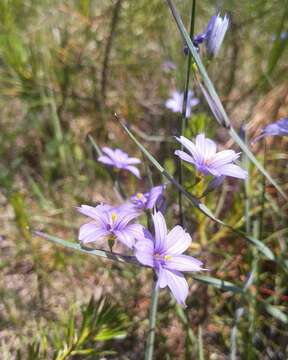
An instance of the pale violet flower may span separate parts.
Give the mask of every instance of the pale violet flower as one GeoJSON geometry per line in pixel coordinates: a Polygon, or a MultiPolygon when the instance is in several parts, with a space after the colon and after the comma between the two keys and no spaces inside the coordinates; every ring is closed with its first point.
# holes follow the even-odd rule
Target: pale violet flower
{"type": "Polygon", "coordinates": [[[177,69],[177,66],[172,61],[168,60],[164,61],[162,64],[162,68],[165,72],[169,72],[177,69]]]}
{"type": "Polygon", "coordinates": [[[165,219],[160,211],[153,214],[153,219],[155,234],[154,238],[149,231],[145,229],[141,238],[138,239],[135,246],[134,253],[138,261],[142,264],[153,268],[158,278],[156,286],[162,288],[168,286],[179,304],[186,305],[185,301],[189,293],[187,281],[181,272],[194,272],[204,270],[202,267],[202,262],[188,255],[183,255],[183,252],[187,250],[190,245],[192,240],[189,234],[180,226],[175,226],[169,233],[167,230],[165,219]]]}
{"type": "Polygon", "coordinates": [[[113,207],[109,205],[101,204],[95,207],[87,205],[82,205],[76,209],[82,214],[89,217],[90,221],[80,227],[79,234],[79,241],[85,244],[102,239],[109,239],[118,240],[131,249],[135,243],[135,239],[139,237],[143,232],[143,226],[139,224],[130,224],[134,219],[139,216],[139,213],[120,207],[113,207]]]}
{"type": "Polygon", "coordinates": [[[198,46],[200,44],[204,42],[207,50],[208,55],[211,57],[217,55],[223,42],[226,33],[229,25],[229,19],[226,13],[222,19],[219,13],[213,16],[210,20],[204,33],[195,36],[193,40],[194,45],[198,46]]]}
{"type": "Polygon", "coordinates": [[[247,178],[247,172],[237,165],[232,163],[240,157],[240,153],[237,153],[233,150],[224,150],[216,153],[216,143],[210,139],[206,138],[204,134],[199,134],[196,138],[195,144],[191,141],[183,136],[175,138],[188,150],[189,154],[180,150],[176,150],[175,154],[183,160],[193,164],[199,172],[205,175],[211,175],[215,177],[228,176],[243,179],[247,178]]]}
{"type": "Polygon", "coordinates": [[[140,174],[139,169],[135,166],[133,165],[139,164],[141,163],[140,159],[133,157],[130,158],[127,153],[126,153],[120,149],[113,149],[106,147],[102,147],[102,151],[104,154],[98,157],[98,161],[107,165],[115,167],[119,169],[123,169],[129,171],[137,177],[140,178],[140,174]]]}
{"type": "Polygon", "coordinates": [[[255,138],[253,142],[255,142],[261,139],[262,138],[269,136],[287,136],[288,134],[288,118],[283,118],[281,119],[268,125],[261,130],[261,134],[257,137],[255,138]]]}
{"type": "Polygon", "coordinates": [[[161,186],[156,186],[151,188],[148,192],[143,193],[139,192],[135,194],[130,197],[130,201],[135,209],[136,210],[141,210],[152,209],[156,206],[158,202],[160,202],[163,197],[164,185],[159,185],[161,186]]]}
{"type": "MultiPolygon", "coordinates": [[[[165,103],[166,108],[170,109],[171,111],[176,112],[182,113],[182,108],[183,104],[184,94],[179,92],[175,90],[171,94],[171,98],[168,99],[165,103]]],[[[198,99],[194,97],[194,93],[190,90],[188,92],[187,100],[186,113],[186,117],[190,117],[192,112],[192,107],[198,105],[199,101],[198,99]]]]}

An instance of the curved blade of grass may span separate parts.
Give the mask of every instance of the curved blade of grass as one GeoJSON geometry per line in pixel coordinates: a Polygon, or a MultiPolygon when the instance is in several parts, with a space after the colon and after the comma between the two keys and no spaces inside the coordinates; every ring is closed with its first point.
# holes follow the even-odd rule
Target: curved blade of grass
{"type": "Polygon", "coordinates": [[[266,311],[273,317],[285,324],[288,324],[288,315],[280,310],[278,307],[268,304],[266,304],[265,307],[266,311]]]}
{"type": "Polygon", "coordinates": [[[273,252],[263,243],[257,239],[253,237],[249,236],[218,219],[211,211],[211,210],[201,203],[199,199],[190,193],[180,184],[174,179],[172,175],[168,173],[165,169],[153,156],[136,138],[123,122],[119,120],[121,125],[128,135],[142,152],[144,155],[162,175],[180,191],[184,194],[184,195],[192,204],[194,206],[213,221],[223,226],[227,227],[232,231],[237,234],[244,239],[252,244],[257,247],[260,252],[269,259],[276,261],[276,258],[273,252]]]}
{"type": "Polygon", "coordinates": [[[236,285],[230,282],[226,281],[216,278],[208,276],[200,275],[192,275],[193,279],[194,279],[205,284],[210,285],[218,289],[220,289],[226,291],[230,291],[234,293],[244,293],[244,290],[236,285]]]}
{"type": "Polygon", "coordinates": [[[33,234],[54,243],[62,246],[69,249],[75,250],[79,252],[95,256],[101,257],[112,260],[124,263],[130,263],[140,265],[134,256],[125,256],[120,254],[114,253],[107,251],[95,249],[87,248],[89,247],[84,247],[77,243],[70,241],[65,240],[55,236],[50,235],[40,231],[33,231],[33,234]]]}
{"type": "Polygon", "coordinates": [[[277,190],[282,196],[286,200],[288,200],[288,197],[282,189],[258,161],[237,133],[233,128],[231,122],[211,81],[206,70],[196,49],[183,23],[181,18],[172,1],[173,0],[166,0],[174,18],[178,28],[183,38],[186,43],[198,69],[202,77],[202,79],[211,100],[208,104],[213,112],[218,114],[217,119],[220,125],[226,128],[232,138],[239,146],[250,160],[267,179],[277,190]]]}

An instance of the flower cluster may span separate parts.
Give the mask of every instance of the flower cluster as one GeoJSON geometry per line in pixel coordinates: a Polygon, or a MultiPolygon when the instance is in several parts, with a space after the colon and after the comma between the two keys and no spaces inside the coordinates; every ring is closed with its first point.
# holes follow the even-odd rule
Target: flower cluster
{"type": "MultiPolygon", "coordinates": [[[[105,204],[101,204],[94,207],[85,204],[76,209],[82,214],[88,217],[90,221],[82,225],[79,232],[79,241],[84,244],[104,239],[108,240],[111,249],[115,241],[119,241],[133,251],[136,258],[140,264],[153,268],[158,279],[156,287],[163,288],[168,286],[179,304],[185,305],[185,301],[188,294],[188,285],[182,272],[192,272],[204,270],[202,262],[190,256],[183,254],[189,247],[191,243],[191,236],[178,224],[168,233],[165,219],[162,213],[164,198],[164,186],[158,185],[145,192],[138,192],[130,197],[127,201],[117,207],[105,204]],[[154,228],[154,235],[146,228],[135,220],[143,213],[151,211],[154,228]]],[[[199,134],[196,138],[195,144],[188,139],[182,136],[176,139],[188,150],[189,154],[181,150],[176,150],[175,154],[183,160],[193,164],[198,172],[214,177],[213,187],[218,186],[226,175],[242,179],[246,177],[246,172],[233,162],[239,158],[240,154],[232,150],[224,150],[217,153],[215,142],[207,138],[203,134],[199,134]]],[[[133,165],[141,163],[139,159],[131,157],[120,149],[114,150],[103,146],[102,151],[104,155],[99,156],[98,161],[114,168],[128,170],[140,179],[140,170],[133,165]]]]}
{"type": "MultiPolygon", "coordinates": [[[[107,238],[111,251],[116,240],[133,251],[135,257],[139,263],[153,269],[157,277],[156,287],[163,288],[168,286],[178,303],[184,306],[188,293],[188,284],[182,272],[195,272],[205,270],[201,261],[183,253],[189,248],[192,238],[182,227],[178,225],[168,232],[164,212],[164,186],[158,185],[145,192],[137,192],[129,197],[127,201],[117,207],[105,204],[101,204],[94,207],[86,205],[77,208],[80,213],[88,217],[90,221],[82,225],[79,232],[79,241],[84,244],[96,241],[107,238]],[[136,221],[142,214],[151,215],[154,227],[154,233],[136,221]]],[[[226,176],[242,179],[246,178],[247,172],[235,163],[241,155],[230,149],[217,152],[217,146],[213,140],[206,138],[204,134],[198,134],[194,142],[181,135],[175,139],[181,144],[182,150],[175,150],[175,155],[194,166],[197,172],[212,179],[209,183],[204,196],[222,183],[226,176]],[[183,151],[184,147],[187,152],[183,151]]],[[[211,18],[204,33],[197,35],[193,40],[196,47],[205,42],[208,56],[216,56],[219,51],[229,24],[226,14],[223,18],[218,14],[211,18]]],[[[119,149],[113,149],[103,146],[102,154],[98,157],[98,161],[115,169],[128,171],[140,179],[140,172],[136,166],[142,162],[137,158],[131,156],[119,149]]],[[[184,94],[174,90],[165,104],[167,108],[174,112],[183,113],[184,94]]],[[[187,118],[191,116],[192,110],[199,102],[190,89],[187,94],[186,114],[187,118]]],[[[219,122],[223,120],[217,111],[217,107],[203,88],[202,90],[219,122]]],[[[281,125],[285,129],[285,123],[276,125],[278,133],[281,125]]],[[[168,63],[164,66],[174,69],[174,64],[168,63]]],[[[265,129],[263,134],[267,134],[269,129],[265,129]]]]}

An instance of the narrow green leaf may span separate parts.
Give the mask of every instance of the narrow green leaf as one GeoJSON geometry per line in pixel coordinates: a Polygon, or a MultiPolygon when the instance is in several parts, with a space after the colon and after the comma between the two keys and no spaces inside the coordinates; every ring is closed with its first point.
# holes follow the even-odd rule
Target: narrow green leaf
{"type": "Polygon", "coordinates": [[[212,83],[197,51],[183,23],[181,18],[172,1],[173,0],[166,0],[174,18],[178,28],[183,38],[187,45],[199,71],[202,77],[203,81],[209,95],[211,101],[208,101],[208,104],[214,114],[218,113],[217,114],[216,118],[221,125],[227,129],[229,133],[232,138],[239,146],[247,156],[254,164],[258,169],[278,191],[284,199],[288,200],[288,197],[282,189],[258,161],[237,133],[233,128],[230,120],[212,83]]]}
{"type": "Polygon", "coordinates": [[[79,243],[76,243],[71,241],[67,241],[63,239],[44,233],[40,231],[34,231],[33,234],[40,237],[69,249],[75,250],[80,252],[83,253],[95,256],[101,257],[112,260],[125,263],[139,264],[135,257],[133,256],[125,256],[120,254],[108,252],[108,251],[93,249],[86,247],[81,246],[79,243]]]}
{"type": "Polygon", "coordinates": [[[93,146],[98,156],[102,156],[103,154],[100,148],[95,141],[91,135],[89,133],[88,138],[89,140],[93,146]]]}
{"type": "Polygon", "coordinates": [[[265,307],[267,312],[272,316],[278,320],[284,323],[284,324],[288,324],[288,315],[281,311],[278,307],[268,304],[266,304],[265,307]]]}
{"type": "Polygon", "coordinates": [[[234,293],[243,293],[243,289],[230,282],[222,280],[217,278],[201,275],[194,275],[193,273],[192,277],[193,279],[201,282],[205,284],[210,285],[216,288],[226,291],[230,291],[234,293]]]}
{"type": "Polygon", "coordinates": [[[202,328],[200,325],[198,328],[198,359],[200,360],[204,360],[204,356],[203,339],[202,328]]]}

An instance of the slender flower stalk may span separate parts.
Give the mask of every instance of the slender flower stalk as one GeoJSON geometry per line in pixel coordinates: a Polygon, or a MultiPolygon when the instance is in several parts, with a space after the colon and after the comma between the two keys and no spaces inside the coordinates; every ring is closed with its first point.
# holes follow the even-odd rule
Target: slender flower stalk
{"type": "Polygon", "coordinates": [[[143,226],[139,224],[131,224],[132,221],[139,216],[139,213],[128,210],[124,207],[114,207],[102,204],[95,207],[84,205],[76,209],[82,214],[89,217],[91,221],[81,226],[79,232],[79,241],[85,244],[103,239],[111,240],[113,241],[118,240],[131,249],[135,243],[135,239],[139,237],[143,232],[143,226]]]}
{"type": "Polygon", "coordinates": [[[149,317],[149,331],[146,345],[145,356],[145,360],[151,360],[153,359],[154,347],[155,338],[156,322],[157,314],[158,296],[159,290],[156,282],[153,282],[153,288],[151,296],[150,314],[149,317]]]}
{"type": "Polygon", "coordinates": [[[127,153],[126,153],[120,149],[116,149],[114,150],[110,148],[106,147],[103,147],[101,151],[105,154],[98,157],[98,161],[106,165],[115,167],[118,169],[123,169],[129,171],[137,177],[140,178],[140,174],[139,169],[135,166],[133,165],[139,164],[141,163],[140,159],[133,157],[130,158],[127,153]]]}
{"type": "MultiPolygon", "coordinates": [[[[185,133],[187,122],[187,106],[189,91],[190,73],[191,69],[192,57],[190,52],[188,52],[188,56],[186,66],[186,75],[184,95],[182,107],[181,135],[184,137],[185,133]]],[[[190,38],[192,39],[194,35],[195,20],[196,6],[196,0],[193,0],[191,9],[190,26],[190,38]]],[[[180,216],[180,223],[183,227],[184,223],[184,218],[182,193],[180,190],[178,193],[179,212],[180,216]]],[[[178,175],[179,184],[182,185],[183,177],[183,166],[181,158],[179,160],[179,177],[178,175]]],[[[183,145],[180,149],[183,150],[183,145]]]]}
{"type": "Polygon", "coordinates": [[[206,138],[204,134],[197,135],[195,144],[183,136],[176,138],[189,152],[190,154],[180,150],[176,150],[175,154],[183,160],[193,164],[199,172],[205,175],[211,175],[215,177],[228,176],[243,179],[247,177],[247,172],[237,165],[232,163],[240,157],[240,153],[237,153],[233,150],[224,150],[217,153],[216,150],[216,143],[210,139],[206,138]]]}
{"type": "Polygon", "coordinates": [[[138,238],[135,247],[135,255],[138,261],[142,264],[153,268],[158,278],[156,286],[162,288],[169,287],[172,293],[179,304],[186,306],[185,301],[188,295],[188,284],[183,276],[182,271],[192,272],[206,270],[202,268],[202,262],[188,255],[183,255],[183,252],[187,250],[190,245],[192,240],[189,234],[180,226],[176,226],[168,233],[165,219],[161,212],[156,212],[152,215],[154,226],[155,234],[154,238],[147,229],[143,231],[142,236],[138,238]]]}

